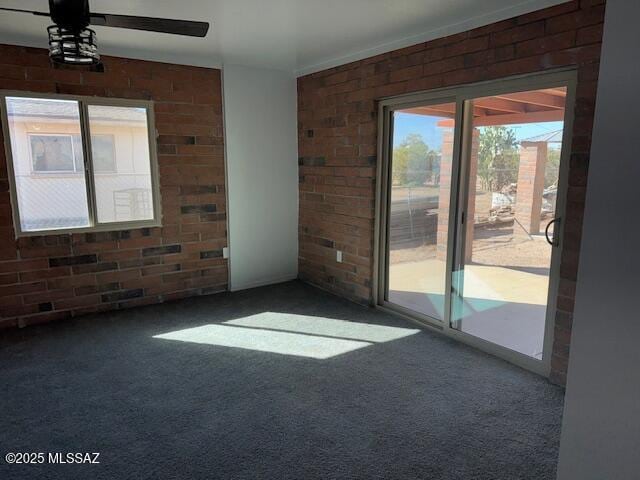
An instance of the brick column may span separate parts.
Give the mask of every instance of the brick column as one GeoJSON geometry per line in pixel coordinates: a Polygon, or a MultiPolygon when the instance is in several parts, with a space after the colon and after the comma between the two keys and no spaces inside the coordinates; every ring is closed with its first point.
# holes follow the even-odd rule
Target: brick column
{"type": "MultiPolygon", "coordinates": [[[[442,154],[440,165],[440,179],[439,198],[437,244],[437,258],[445,261],[447,245],[449,221],[451,186],[451,175],[453,155],[453,128],[446,128],[443,133],[442,154]]],[[[479,139],[479,130],[474,128],[472,138],[471,153],[469,173],[469,184],[468,201],[466,207],[467,216],[466,229],[466,246],[465,261],[471,261],[472,255],[472,245],[474,233],[475,213],[475,203],[479,139]]]]}
{"type": "MultiPolygon", "coordinates": [[[[544,176],[547,159],[547,142],[522,142],[520,151],[515,217],[525,230],[530,234],[538,234],[540,230],[542,199],[544,187],[544,176]]],[[[514,228],[514,233],[523,232],[517,224],[514,228]]]]}
{"type": "Polygon", "coordinates": [[[440,166],[439,185],[438,220],[437,227],[437,253],[436,258],[440,260],[446,260],[448,235],[451,186],[451,178],[453,153],[454,129],[450,127],[440,127],[443,129],[440,166]]]}

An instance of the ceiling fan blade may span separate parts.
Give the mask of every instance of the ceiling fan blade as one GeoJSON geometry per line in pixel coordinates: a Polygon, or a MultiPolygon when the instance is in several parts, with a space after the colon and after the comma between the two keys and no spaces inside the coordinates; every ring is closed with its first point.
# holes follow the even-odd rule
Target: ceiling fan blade
{"type": "Polygon", "coordinates": [[[13,12],[26,13],[32,14],[38,16],[44,16],[49,17],[51,13],[45,12],[31,11],[29,10],[12,8],[0,7],[0,10],[13,12]]]}
{"type": "Polygon", "coordinates": [[[209,28],[209,24],[205,22],[190,21],[136,16],[90,13],[90,23],[94,25],[125,28],[165,33],[198,37],[205,37],[209,28]]]}

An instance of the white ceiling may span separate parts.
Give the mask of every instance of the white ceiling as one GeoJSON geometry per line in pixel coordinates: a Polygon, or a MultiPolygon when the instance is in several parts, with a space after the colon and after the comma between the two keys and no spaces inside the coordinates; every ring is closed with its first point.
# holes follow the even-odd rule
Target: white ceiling
{"type": "MultiPolygon", "coordinates": [[[[465,30],[566,1],[562,0],[177,0],[91,0],[92,12],[139,15],[209,21],[211,28],[207,38],[201,39],[96,26],[101,53],[128,57],[205,66],[220,66],[226,63],[265,67],[305,74],[394,49],[465,30]]],[[[46,18],[16,13],[0,12],[0,43],[47,47],[46,26],[50,23],[46,18]]],[[[48,0],[0,0],[0,6],[48,11],[48,0]]]]}

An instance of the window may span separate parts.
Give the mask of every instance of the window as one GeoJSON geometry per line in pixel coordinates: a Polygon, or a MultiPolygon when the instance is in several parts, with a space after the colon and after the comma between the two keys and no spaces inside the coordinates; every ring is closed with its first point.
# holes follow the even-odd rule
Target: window
{"type": "Polygon", "coordinates": [[[5,145],[11,169],[12,202],[17,235],[25,235],[56,231],[99,231],[159,225],[159,198],[154,140],[150,135],[155,131],[152,124],[152,106],[150,102],[66,97],[39,97],[8,94],[2,96],[5,145]]]}
{"type": "MultiPolygon", "coordinates": [[[[80,173],[84,171],[82,139],[80,135],[52,134],[39,134],[29,133],[29,142],[31,155],[32,169],[33,173],[80,173]]],[[[92,135],[91,138],[93,167],[96,173],[116,173],[115,142],[113,135],[92,135]]]]}
{"type": "Polygon", "coordinates": [[[42,173],[71,172],[82,171],[82,163],[78,164],[75,160],[76,156],[74,150],[78,148],[74,141],[76,139],[70,135],[63,135],[49,134],[45,135],[29,134],[29,142],[31,150],[31,159],[33,172],[42,173]]]}
{"type": "Polygon", "coordinates": [[[91,135],[92,158],[95,172],[98,173],[116,173],[115,141],[115,135],[91,135]]]}

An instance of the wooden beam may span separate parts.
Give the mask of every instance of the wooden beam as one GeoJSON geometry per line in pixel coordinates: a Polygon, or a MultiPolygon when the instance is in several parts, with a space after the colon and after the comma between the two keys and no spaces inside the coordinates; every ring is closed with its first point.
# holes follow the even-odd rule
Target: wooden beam
{"type": "Polygon", "coordinates": [[[510,113],[525,113],[526,111],[524,104],[520,102],[494,97],[487,97],[483,98],[474,99],[472,103],[476,106],[492,110],[510,113]]]}
{"type": "MultiPolygon", "coordinates": [[[[427,106],[414,107],[406,109],[400,110],[400,112],[420,115],[443,116],[455,116],[455,107],[448,108],[448,105],[433,105],[427,106]]],[[[478,107],[474,107],[474,116],[484,116],[488,114],[487,110],[483,108],[478,107]]]]}
{"type": "Polygon", "coordinates": [[[434,105],[415,107],[401,110],[402,113],[408,113],[420,115],[453,117],[455,114],[455,105],[445,105],[434,105]]]}
{"type": "Polygon", "coordinates": [[[527,92],[521,92],[502,95],[498,96],[498,98],[517,101],[526,103],[526,104],[552,108],[557,109],[564,109],[565,105],[565,98],[560,96],[550,94],[539,91],[531,91],[527,92]]]}
{"type": "MultiPolygon", "coordinates": [[[[560,121],[564,120],[564,110],[552,110],[515,114],[493,115],[475,118],[473,122],[474,127],[503,125],[522,124],[543,122],[560,121]]],[[[453,127],[453,120],[447,119],[436,123],[441,127],[453,127]]]]}
{"type": "Polygon", "coordinates": [[[567,89],[563,87],[559,88],[561,87],[557,88],[553,88],[538,90],[541,92],[546,93],[557,96],[566,97],[567,93],[567,89]]]}

